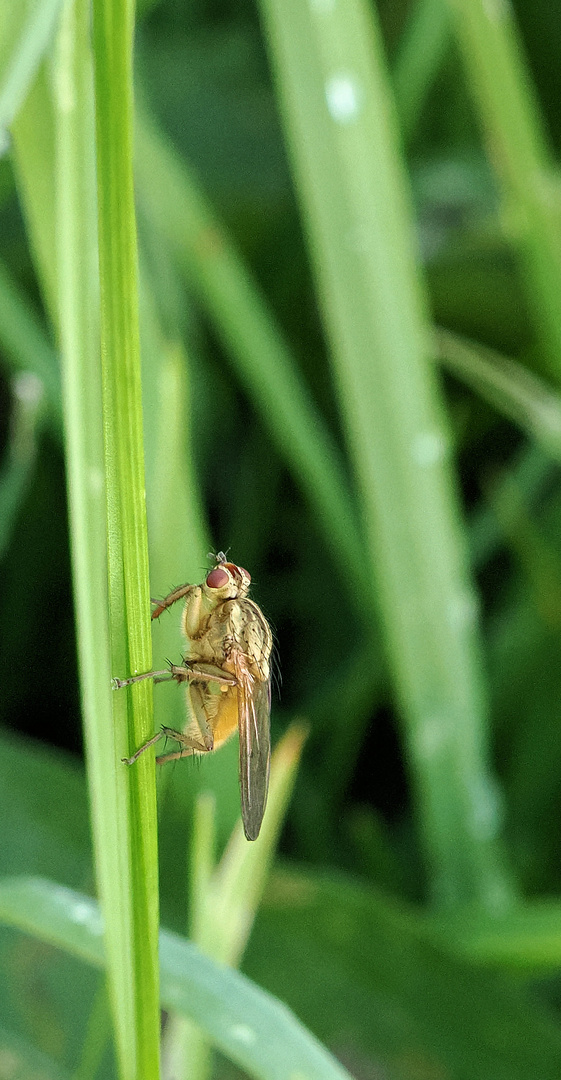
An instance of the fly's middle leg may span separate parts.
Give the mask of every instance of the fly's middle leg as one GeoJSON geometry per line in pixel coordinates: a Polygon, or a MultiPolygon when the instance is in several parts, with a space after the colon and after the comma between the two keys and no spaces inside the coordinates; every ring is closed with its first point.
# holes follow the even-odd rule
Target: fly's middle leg
{"type": "Polygon", "coordinates": [[[143,673],[124,679],[114,678],[112,682],[113,689],[120,689],[129,685],[151,678],[156,682],[161,682],[173,679],[179,682],[215,682],[226,687],[235,685],[236,680],[233,675],[225,674],[222,669],[213,665],[203,665],[191,666],[184,665],[172,665],[167,669],[160,670],[143,673]]]}

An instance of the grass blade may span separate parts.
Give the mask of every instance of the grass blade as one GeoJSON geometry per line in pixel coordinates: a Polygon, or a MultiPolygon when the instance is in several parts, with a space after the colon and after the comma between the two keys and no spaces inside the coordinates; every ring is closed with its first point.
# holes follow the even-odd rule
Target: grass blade
{"type": "MultiPolygon", "coordinates": [[[[214,800],[201,796],[196,805],[191,865],[190,938],[205,954],[222,963],[235,967],[239,964],[247,943],[278,842],[279,835],[293,787],[306,733],[304,725],[293,724],[276,747],[272,756],[268,803],[259,838],[250,845],[244,837],[241,819],[236,825],[219,865],[213,869],[214,831],[214,800]]],[[[166,1031],[167,1073],[170,1077],[189,1072],[190,1080],[203,1080],[211,1074],[211,1051],[204,1033],[197,1026],[181,1017],[171,1017],[166,1031]]]]}
{"type": "MultiPolygon", "coordinates": [[[[113,676],[151,669],[150,598],[143,461],[136,234],[132,168],[132,43],[135,7],[126,0],[95,0],[93,20],[101,315],[102,377],[109,549],[108,553],[111,668],[113,676]]],[[[117,1050],[122,1077],[157,1077],[159,1073],[159,1047],[157,835],[153,754],[146,754],[129,770],[119,763],[153,733],[151,683],[146,680],[124,693],[113,694],[115,728],[112,769],[117,813],[113,843],[119,854],[121,880],[104,879],[105,888],[118,892],[118,908],[107,912],[108,950],[113,1011],[117,1021],[117,1050]]]]}
{"type": "Polygon", "coordinates": [[[469,900],[500,907],[510,895],[495,844],[499,821],[497,795],[487,760],[487,707],[480,663],[476,600],[470,580],[448,461],[449,444],[436,383],[429,362],[427,313],[412,243],[412,226],[402,165],[396,152],[397,131],[377,28],[372,24],[368,4],[352,0],[344,7],[261,0],[263,13],[305,217],[347,435],[359,486],[366,529],[364,589],[377,588],[418,800],[423,837],[429,862],[432,896],[443,905],[469,900]]]}
{"type": "MultiPolygon", "coordinates": [[[[349,1074],[302,1025],[287,1007],[237,972],[221,966],[201,953],[196,946],[175,934],[163,931],[160,936],[162,1003],[165,1008],[174,1010],[195,1020],[225,1054],[257,1080],[286,1080],[287,1076],[301,1076],[311,1080],[350,1080],[349,1074]]],[[[66,950],[90,964],[103,967],[102,923],[97,905],[89,897],[42,879],[20,878],[0,881],[0,920],[66,950]]]]}
{"type": "MultiPolygon", "coordinates": [[[[111,697],[107,613],[106,517],[103,480],[104,468],[99,360],[99,291],[97,257],[92,63],[89,48],[89,5],[67,3],[64,12],[52,68],[44,63],[14,126],[15,164],[43,290],[61,342],[64,413],[73,565],[87,749],[99,891],[106,912],[110,982],[123,1076],[135,1077],[137,1046],[150,1032],[148,1013],[141,1015],[150,995],[140,1002],[140,1017],[135,1016],[139,989],[132,952],[133,941],[144,959],[152,947],[152,971],[156,960],[156,934],[143,919],[142,893],[147,883],[151,892],[148,904],[152,920],[158,916],[154,875],[144,874],[143,838],[153,847],[146,865],[155,867],[155,829],[138,830],[142,813],[137,809],[134,830],[130,822],[130,807],[141,805],[135,785],[149,764],[130,776],[120,764],[119,758],[129,752],[129,739],[123,726],[128,700],[111,697]],[[115,724],[111,705],[120,711],[121,724],[115,724]]],[[[16,345],[32,351],[37,334],[33,320],[23,317],[8,290],[8,312],[16,345]]],[[[153,992],[153,1043],[157,1055],[158,1011],[157,991],[153,992]]],[[[130,613],[147,623],[150,603],[141,601],[130,613]]],[[[149,806],[154,781],[149,772],[145,774],[143,806],[149,806]]],[[[118,519],[111,518],[112,552],[119,543],[118,519]]],[[[52,375],[47,383],[55,401],[56,383],[52,375]]],[[[45,355],[44,368],[52,363],[50,355],[45,355]]],[[[119,673],[128,665],[128,659],[118,666],[119,673]]]]}
{"type": "Polygon", "coordinates": [[[38,378],[29,372],[24,372],[14,377],[11,382],[12,404],[9,439],[4,461],[0,470],[0,560],[9,545],[14,524],[26,493],[36,459],[38,435],[43,425],[44,415],[43,385],[38,378]]]}
{"type": "Polygon", "coordinates": [[[449,332],[437,330],[435,334],[436,357],[444,367],[470,386],[492,405],[527,432],[554,460],[561,461],[561,397],[546,386],[544,382],[520,364],[491,349],[475,344],[449,332]]]}
{"type": "Polygon", "coordinates": [[[22,104],[44,53],[53,36],[63,0],[44,0],[40,2],[24,2],[16,4],[4,3],[0,9],[0,19],[3,29],[0,51],[0,156],[9,145],[8,131],[22,104]]]}
{"type": "Polygon", "coordinates": [[[553,375],[560,381],[561,333],[561,206],[558,194],[558,181],[555,175],[540,110],[519,38],[512,6],[497,0],[449,0],[455,33],[462,51],[466,72],[485,133],[487,145],[492,148],[491,164],[495,167],[503,198],[507,236],[517,250],[532,308],[535,331],[543,347],[553,375]]]}
{"type": "Polygon", "coordinates": [[[4,265],[0,261],[0,340],[4,354],[3,360],[8,362],[11,369],[30,372],[38,378],[44,387],[48,408],[53,420],[60,425],[61,417],[61,397],[59,368],[56,354],[28,301],[12,279],[4,265]]]}
{"type": "Polygon", "coordinates": [[[406,28],[399,43],[392,70],[392,81],[403,137],[408,140],[413,133],[422,110],[429,89],[443,59],[450,40],[450,16],[445,0],[416,0],[406,28]]]}

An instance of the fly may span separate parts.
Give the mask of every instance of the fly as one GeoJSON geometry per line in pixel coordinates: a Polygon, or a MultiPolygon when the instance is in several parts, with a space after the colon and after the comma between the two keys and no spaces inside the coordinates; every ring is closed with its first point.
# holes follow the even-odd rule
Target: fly
{"type": "Polygon", "coordinates": [[[181,744],[181,750],[155,758],[159,764],[196,754],[203,754],[218,749],[238,730],[240,743],[239,757],[242,819],[246,838],[254,841],[259,834],[267,800],[270,752],[271,655],[272,637],[269,625],[258,605],[248,597],[252,577],[245,569],[227,561],[225,554],[219,551],[214,567],[201,585],[184,584],[178,587],[156,605],[152,615],[154,620],[180,599],[185,601],[180,625],[188,647],[182,664],[112,682],[117,689],[147,678],[162,681],[169,679],[185,684],[187,716],[183,732],[165,727],[124,761],[130,765],[165,733],[181,744]]]}

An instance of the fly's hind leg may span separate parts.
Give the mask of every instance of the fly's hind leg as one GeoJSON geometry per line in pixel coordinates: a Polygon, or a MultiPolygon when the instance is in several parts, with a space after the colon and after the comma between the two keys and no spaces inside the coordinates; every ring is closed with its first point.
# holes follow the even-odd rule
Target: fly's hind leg
{"type": "MultiPolygon", "coordinates": [[[[218,684],[221,691],[227,691],[237,683],[235,677],[225,673],[215,665],[193,662],[193,666],[179,665],[170,665],[168,671],[144,673],[125,680],[113,680],[114,689],[118,689],[147,678],[154,678],[156,682],[172,679],[178,682],[186,682],[196,703],[193,710],[196,734],[190,730],[187,734],[165,727],[142,745],[131,757],[121,759],[124,763],[132,765],[143,752],[155,744],[163,733],[184,744],[185,749],[172,755],[165,755],[156,759],[159,764],[196,752],[203,753],[213,750],[214,741],[208,708],[209,695],[207,690],[209,683],[218,684]]],[[[216,705],[211,710],[211,714],[215,715],[216,705]]]]}
{"type": "Polygon", "coordinates": [[[212,751],[213,747],[213,737],[211,731],[206,734],[202,734],[200,739],[191,735],[178,732],[172,729],[167,728],[163,728],[162,732],[171,737],[182,744],[183,748],[178,751],[156,757],[156,763],[161,765],[174,760],[177,760],[186,756],[191,756],[195,753],[204,753],[212,751]]]}
{"type": "Polygon", "coordinates": [[[129,758],[121,758],[122,762],[132,766],[143,752],[151,747],[163,736],[168,736],[183,744],[185,749],[179,752],[155,758],[158,764],[162,764],[170,760],[198,752],[207,752],[213,750],[213,738],[211,733],[202,735],[200,739],[167,727],[162,727],[161,731],[156,734],[145,743],[129,758]]]}
{"type": "Polygon", "coordinates": [[[159,732],[142,745],[131,757],[127,758],[125,757],[121,759],[122,762],[131,765],[136,761],[143,752],[152,746],[161,738],[162,732],[159,732]]]}

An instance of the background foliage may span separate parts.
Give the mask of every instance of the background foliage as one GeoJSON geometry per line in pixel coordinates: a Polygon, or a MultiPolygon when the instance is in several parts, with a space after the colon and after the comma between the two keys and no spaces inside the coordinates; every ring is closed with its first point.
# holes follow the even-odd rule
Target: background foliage
{"type": "MultiPolygon", "coordinates": [[[[243,964],[246,974],[287,1003],[357,1078],[492,1080],[557,1076],[561,1059],[558,967],[561,960],[561,877],[558,843],[561,742],[561,396],[561,200],[558,171],[561,14],[541,0],[515,4],[515,24],[502,4],[436,0],[376,5],[395,101],[368,76],[370,41],[361,29],[362,4],[341,4],[345,26],[329,38],[297,4],[147,1],[139,9],[136,38],[136,165],[145,454],[152,596],[204,575],[208,548],[224,548],[252,573],[254,595],[274,626],[279,670],[272,717],[275,742],[294,716],[306,717],[310,731],[279,848],[243,964]],[[403,283],[409,195],[394,222],[382,173],[368,156],[375,122],[365,108],[361,163],[349,139],[313,113],[323,63],[339,71],[350,56],[366,66],[365,87],[388,112],[389,162],[404,162],[411,191],[423,293],[408,359],[427,325],[431,337],[421,394],[405,362],[402,383],[390,347],[409,299],[408,284],[377,309],[385,281],[403,283]],[[410,475],[400,441],[424,392],[452,446],[453,485],[445,475],[436,493],[410,475]],[[347,223],[373,206],[389,241],[363,256],[377,286],[365,296],[347,247],[347,223]],[[453,652],[454,631],[437,632],[451,586],[472,578],[480,601],[480,618],[453,652]],[[421,605],[411,663],[402,616],[421,605]],[[351,403],[358,385],[373,422],[361,428],[351,403]],[[430,755],[443,731],[449,740],[449,757],[430,755]],[[390,342],[386,369],[376,367],[382,341],[390,342]],[[363,336],[355,363],[353,325],[363,336]],[[400,522],[380,534],[377,521],[400,522]]],[[[0,123],[9,132],[0,166],[0,603],[1,729],[0,872],[38,875],[90,894],[94,887],[81,737],[58,358],[65,331],[61,309],[61,249],[54,208],[60,5],[41,0],[11,18],[0,49],[0,123]]],[[[95,971],[36,938],[1,929],[0,1076],[114,1076],[106,1011],[95,971]]],[[[235,745],[206,762],[180,762],[159,778],[161,921],[171,931],[186,931],[188,853],[197,791],[215,792],[217,849],[221,852],[239,814],[235,745]]],[[[153,630],[155,666],[181,652],[174,615],[153,630]]],[[[178,726],[183,705],[176,687],[163,685],[155,694],[156,721],[178,726]]],[[[236,1066],[217,1054],[215,1075],[230,1078],[236,1066]]]]}

